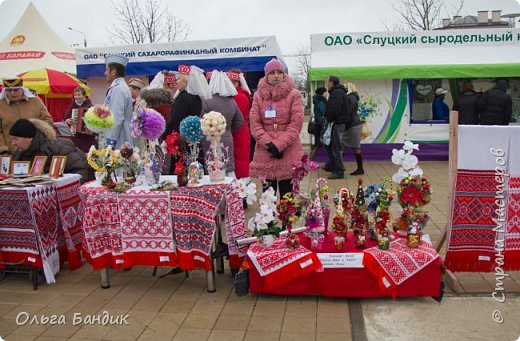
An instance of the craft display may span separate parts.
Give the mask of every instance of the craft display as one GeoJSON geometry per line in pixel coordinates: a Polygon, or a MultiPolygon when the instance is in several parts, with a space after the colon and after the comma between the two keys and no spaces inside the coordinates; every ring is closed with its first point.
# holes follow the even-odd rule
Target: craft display
{"type": "Polygon", "coordinates": [[[107,143],[105,133],[113,127],[114,123],[114,118],[113,114],[108,107],[102,105],[96,104],[87,110],[87,111],[83,116],[83,120],[86,126],[90,131],[98,134],[98,148],[102,149],[106,148],[107,143]]]}
{"type": "Polygon", "coordinates": [[[324,234],[327,235],[328,231],[328,227],[330,215],[330,208],[328,205],[329,194],[328,196],[329,189],[327,181],[325,178],[320,178],[316,180],[316,192],[320,202],[320,207],[322,211],[324,222],[324,228],[325,226],[324,234]]]}
{"type": "Polygon", "coordinates": [[[165,121],[162,115],[153,109],[147,108],[143,108],[136,112],[130,123],[131,135],[138,140],[138,145],[141,145],[143,162],[143,170],[146,184],[151,185],[158,184],[160,177],[162,168],[164,164],[164,154],[158,140],[164,132],[165,128],[165,121]]]}
{"type": "Polygon", "coordinates": [[[413,222],[418,222],[418,232],[422,231],[429,219],[428,213],[422,208],[431,201],[431,187],[426,177],[417,177],[411,176],[402,180],[399,184],[397,193],[400,206],[402,207],[401,216],[397,218],[394,229],[399,232],[402,236],[406,236],[408,230],[411,226],[413,222]]]}
{"type": "Polygon", "coordinates": [[[351,226],[350,226],[354,233],[355,237],[355,243],[356,247],[363,248],[365,245],[365,237],[363,232],[368,229],[368,216],[367,207],[364,195],[363,183],[363,179],[357,179],[358,187],[355,198],[353,209],[351,215],[351,226]]]}
{"type": "Polygon", "coordinates": [[[184,155],[185,162],[188,164],[188,186],[199,186],[199,180],[202,178],[203,172],[199,170],[204,167],[197,161],[200,147],[199,145],[203,134],[201,127],[201,119],[195,116],[188,116],[180,122],[180,134],[185,138],[188,143],[189,148],[184,155]]]}
{"type": "Polygon", "coordinates": [[[177,182],[178,186],[186,186],[188,182],[188,170],[186,166],[185,158],[185,154],[187,143],[185,138],[175,131],[173,131],[170,135],[166,136],[165,140],[163,141],[162,146],[164,152],[170,154],[173,158],[177,160],[175,164],[174,173],[177,177],[177,182]]]}
{"type": "Polygon", "coordinates": [[[210,143],[210,147],[206,154],[206,165],[210,179],[213,182],[221,181],[225,179],[226,164],[229,160],[228,151],[220,141],[221,137],[226,132],[226,118],[219,112],[211,111],[205,114],[204,114],[201,120],[201,129],[206,138],[210,143]]]}
{"type": "Polygon", "coordinates": [[[304,177],[308,175],[310,171],[316,170],[318,168],[318,164],[314,162],[309,159],[308,155],[304,154],[302,157],[301,161],[297,162],[292,168],[292,177],[291,182],[293,190],[291,191],[295,194],[300,194],[300,183],[304,177]]]}
{"type": "Polygon", "coordinates": [[[132,148],[129,144],[125,142],[122,146],[119,152],[123,163],[123,179],[127,184],[132,185],[136,182],[137,176],[139,171],[140,163],[141,165],[141,160],[139,156],[139,150],[136,148],[132,148]]]}
{"type": "Polygon", "coordinates": [[[351,214],[354,207],[354,202],[355,198],[351,194],[348,188],[341,188],[336,195],[334,201],[336,205],[336,213],[333,219],[332,224],[333,231],[339,236],[346,237],[349,227],[351,219],[351,214]]]}

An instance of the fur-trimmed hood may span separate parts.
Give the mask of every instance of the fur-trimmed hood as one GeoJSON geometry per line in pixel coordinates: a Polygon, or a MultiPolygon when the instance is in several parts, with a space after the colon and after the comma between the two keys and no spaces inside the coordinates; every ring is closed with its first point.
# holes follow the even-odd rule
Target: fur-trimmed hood
{"type": "Polygon", "coordinates": [[[146,101],[148,107],[156,108],[162,105],[173,104],[173,96],[171,92],[165,89],[157,88],[155,89],[142,89],[140,92],[140,97],[146,101]]]}
{"type": "Polygon", "coordinates": [[[39,119],[32,118],[28,120],[34,124],[38,131],[39,131],[48,139],[52,140],[56,140],[56,131],[55,131],[53,126],[46,122],[39,119]]]}
{"type": "Polygon", "coordinates": [[[267,83],[267,76],[261,78],[258,84],[258,88],[257,90],[263,100],[268,100],[277,101],[287,96],[291,90],[296,88],[296,85],[294,81],[289,75],[285,74],[284,80],[275,85],[271,85],[267,83]]]}

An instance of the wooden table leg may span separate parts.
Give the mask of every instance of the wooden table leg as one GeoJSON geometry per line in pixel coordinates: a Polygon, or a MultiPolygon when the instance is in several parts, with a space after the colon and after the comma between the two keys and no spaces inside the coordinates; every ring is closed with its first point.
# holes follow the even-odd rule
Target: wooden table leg
{"type": "Polygon", "coordinates": [[[32,278],[33,290],[37,290],[38,286],[39,275],[39,271],[40,269],[36,267],[33,267],[31,271],[32,271],[32,278]]]}
{"type": "Polygon", "coordinates": [[[109,275],[108,268],[105,268],[100,271],[101,287],[101,288],[106,289],[110,288],[109,275]]]}

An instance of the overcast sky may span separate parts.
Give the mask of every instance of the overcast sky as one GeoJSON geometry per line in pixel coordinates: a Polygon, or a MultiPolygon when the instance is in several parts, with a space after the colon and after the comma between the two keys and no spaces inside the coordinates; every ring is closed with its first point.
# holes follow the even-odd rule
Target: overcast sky
{"type": "MultiPolygon", "coordinates": [[[[275,35],[284,54],[294,53],[298,46],[309,44],[309,35],[313,33],[344,32],[365,32],[386,30],[383,22],[390,24],[397,22],[395,13],[392,9],[392,4],[399,4],[398,0],[264,0],[160,0],[169,5],[176,15],[190,24],[191,32],[187,40],[196,40],[243,37],[248,36],[275,35]]],[[[68,44],[83,43],[83,35],[66,29],[70,27],[85,32],[89,47],[114,45],[107,31],[113,14],[109,0],[32,0],[35,6],[59,36],[68,44]]],[[[0,39],[4,38],[14,26],[30,0],[0,0],[0,39]]],[[[462,15],[476,15],[478,10],[502,10],[502,14],[513,13],[520,13],[519,0],[466,0],[462,15]]],[[[444,0],[448,9],[459,0],[444,0]]],[[[122,3],[123,0],[114,0],[114,3],[122,3]]]]}

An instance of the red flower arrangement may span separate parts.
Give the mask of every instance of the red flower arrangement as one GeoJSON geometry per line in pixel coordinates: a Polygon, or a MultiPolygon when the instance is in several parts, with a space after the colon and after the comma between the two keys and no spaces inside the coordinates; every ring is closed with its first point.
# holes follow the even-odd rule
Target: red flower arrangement
{"type": "Polygon", "coordinates": [[[185,138],[175,131],[172,132],[172,133],[166,136],[165,141],[165,148],[168,153],[174,157],[177,157],[178,159],[175,166],[174,173],[177,175],[179,175],[186,169],[184,157],[184,153],[186,146],[186,142],[185,138]]]}
{"type": "Polygon", "coordinates": [[[431,201],[431,189],[430,185],[428,181],[425,177],[420,178],[409,176],[401,181],[399,185],[398,192],[398,198],[400,203],[402,207],[421,207],[427,204],[431,201]]]}
{"type": "Polygon", "coordinates": [[[296,222],[301,215],[301,207],[299,206],[299,202],[298,198],[294,196],[290,191],[284,195],[284,196],[277,205],[278,218],[282,221],[284,228],[291,225],[296,222]]]}

